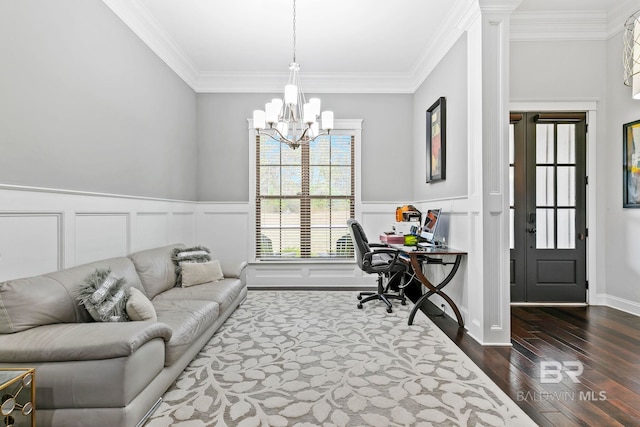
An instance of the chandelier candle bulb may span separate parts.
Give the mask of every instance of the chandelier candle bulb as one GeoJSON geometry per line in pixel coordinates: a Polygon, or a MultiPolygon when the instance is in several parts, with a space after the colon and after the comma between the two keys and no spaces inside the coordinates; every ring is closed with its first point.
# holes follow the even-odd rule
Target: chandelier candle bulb
{"type": "Polygon", "coordinates": [[[265,112],[261,110],[254,110],[253,115],[253,125],[255,129],[265,129],[266,125],[265,118],[265,112]]]}
{"type": "Polygon", "coordinates": [[[282,112],[283,100],[280,98],[275,98],[271,100],[271,103],[274,104],[274,108],[276,109],[276,114],[279,116],[282,112]]]}
{"type": "Polygon", "coordinates": [[[315,117],[316,117],[313,111],[313,107],[310,103],[306,103],[303,107],[303,120],[305,124],[310,124],[314,122],[315,122],[315,117]]]}
{"type": "Polygon", "coordinates": [[[334,116],[332,111],[326,111],[322,112],[322,129],[325,130],[332,130],[334,127],[334,116]]]}
{"type": "Polygon", "coordinates": [[[313,113],[315,117],[316,118],[320,116],[321,108],[321,100],[318,98],[312,98],[309,100],[309,104],[311,104],[313,108],[313,113]]]}
{"type": "Polygon", "coordinates": [[[274,124],[278,122],[278,115],[280,110],[277,105],[276,105],[272,102],[266,104],[265,111],[266,122],[270,124],[274,124]]]}
{"type": "Polygon", "coordinates": [[[297,105],[298,91],[297,85],[289,84],[285,86],[284,99],[285,104],[290,105],[297,105]]]}

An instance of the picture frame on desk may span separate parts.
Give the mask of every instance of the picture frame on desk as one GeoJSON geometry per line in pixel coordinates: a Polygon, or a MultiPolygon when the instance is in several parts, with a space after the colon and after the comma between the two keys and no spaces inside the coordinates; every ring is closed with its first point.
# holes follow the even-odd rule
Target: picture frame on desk
{"type": "Polygon", "coordinates": [[[640,120],[623,124],[623,208],[640,208],[640,120]]]}
{"type": "Polygon", "coordinates": [[[426,182],[429,183],[446,179],[446,97],[440,97],[426,112],[426,155],[427,165],[426,182]]]}

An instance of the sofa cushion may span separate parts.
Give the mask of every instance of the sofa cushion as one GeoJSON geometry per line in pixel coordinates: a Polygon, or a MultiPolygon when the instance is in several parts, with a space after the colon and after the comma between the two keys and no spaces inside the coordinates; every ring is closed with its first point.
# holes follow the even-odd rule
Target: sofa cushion
{"type": "Polygon", "coordinates": [[[174,288],[166,291],[154,298],[153,302],[160,301],[200,300],[217,302],[220,306],[220,312],[225,312],[239,296],[245,286],[239,279],[228,279],[226,278],[216,282],[210,282],[185,288],[174,288]]]}
{"type": "Polygon", "coordinates": [[[86,308],[80,304],[74,299],[77,294],[78,290],[83,284],[85,280],[89,275],[97,270],[106,269],[110,269],[114,276],[120,278],[124,279],[127,285],[135,287],[140,290],[144,290],[138,276],[134,264],[126,257],[119,257],[94,262],[43,275],[58,281],[66,288],[70,298],[73,299],[78,319],[72,322],[82,321],[89,322],[93,320],[86,308]]]}
{"type": "Polygon", "coordinates": [[[77,303],[69,294],[66,288],[59,282],[51,278],[43,276],[12,280],[0,284],[0,333],[5,334],[23,331],[38,326],[58,323],[75,322],[82,320],[76,307],[77,303]]]}
{"type": "Polygon", "coordinates": [[[97,269],[111,269],[116,276],[124,279],[128,285],[143,289],[133,264],[127,257],[121,257],[104,260],[34,277],[11,280],[0,284],[0,333],[11,333],[21,331],[38,326],[59,323],[91,322],[93,320],[86,308],[78,303],[75,297],[86,277],[97,269]]]}
{"type": "Polygon", "coordinates": [[[126,312],[130,320],[135,321],[147,321],[145,320],[157,321],[157,315],[154,307],[150,300],[140,291],[135,288],[129,288],[128,293],[128,298],[126,304],[126,312]]]}
{"type": "Polygon", "coordinates": [[[212,261],[201,263],[186,263],[182,265],[182,287],[186,287],[220,280],[224,278],[219,260],[212,260],[212,261]]]}
{"type": "Polygon", "coordinates": [[[138,274],[146,295],[149,299],[153,299],[157,295],[162,292],[175,286],[176,282],[176,277],[175,266],[171,258],[172,250],[177,247],[184,248],[184,244],[174,244],[168,246],[136,252],[128,256],[133,263],[138,274]]]}
{"type": "Polygon", "coordinates": [[[165,366],[169,366],[181,357],[185,350],[204,333],[207,329],[213,325],[219,314],[219,305],[215,302],[209,301],[179,300],[167,300],[159,301],[154,299],[152,302],[156,311],[158,317],[158,321],[168,325],[172,332],[172,337],[165,346],[165,366]]]}

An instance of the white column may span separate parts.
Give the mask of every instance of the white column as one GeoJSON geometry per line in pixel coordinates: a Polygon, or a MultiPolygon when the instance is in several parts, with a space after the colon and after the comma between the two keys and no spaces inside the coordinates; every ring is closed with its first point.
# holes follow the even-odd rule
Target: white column
{"type": "Polygon", "coordinates": [[[511,13],[522,0],[478,0],[479,13],[467,29],[468,43],[468,57],[469,176],[470,212],[469,218],[470,242],[469,277],[475,279],[469,279],[469,309],[467,327],[470,334],[483,344],[510,344],[510,287],[509,264],[509,191],[508,178],[509,74],[509,21],[511,13]]]}

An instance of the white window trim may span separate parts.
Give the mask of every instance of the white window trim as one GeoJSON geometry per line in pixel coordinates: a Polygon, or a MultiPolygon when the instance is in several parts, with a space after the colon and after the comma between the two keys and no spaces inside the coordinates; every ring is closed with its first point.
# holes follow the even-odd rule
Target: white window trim
{"type": "MultiPolygon", "coordinates": [[[[276,263],[280,264],[284,261],[276,260],[258,260],[255,256],[256,249],[255,240],[256,204],[256,139],[257,133],[253,126],[253,119],[247,119],[248,123],[249,165],[249,224],[251,224],[251,229],[248,234],[247,251],[247,259],[254,263],[276,263]]],[[[354,201],[356,218],[361,210],[361,147],[362,119],[334,119],[334,133],[339,133],[343,135],[347,135],[354,136],[355,146],[354,172],[355,174],[355,194],[354,201]]],[[[307,260],[296,261],[296,263],[336,263],[336,259],[324,261],[317,259],[307,260]]]]}

